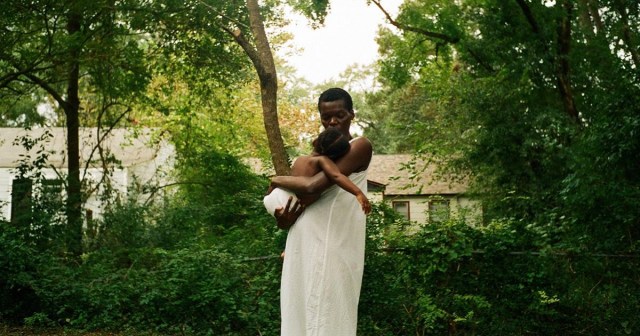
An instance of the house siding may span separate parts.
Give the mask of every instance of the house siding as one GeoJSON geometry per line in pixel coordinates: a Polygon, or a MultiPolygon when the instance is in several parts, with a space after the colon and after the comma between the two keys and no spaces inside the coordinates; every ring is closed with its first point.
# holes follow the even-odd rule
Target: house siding
{"type": "Polygon", "coordinates": [[[10,219],[11,201],[12,188],[13,174],[10,173],[8,169],[0,169],[0,220],[4,220],[8,221],[10,219]]]}
{"type": "MultiPolygon", "coordinates": [[[[16,177],[15,169],[0,168],[0,214],[5,221],[11,219],[11,197],[13,181],[16,177]]],[[[126,195],[127,191],[128,177],[128,169],[114,169],[110,176],[111,186],[118,194],[126,195]]],[[[84,209],[93,211],[94,218],[102,215],[102,204],[99,198],[99,194],[104,191],[101,187],[88,198],[84,204],[84,209]]],[[[103,173],[101,169],[97,168],[87,168],[85,177],[86,181],[90,185],[94,185],[99,182],[102,178],[103,173]]],[[[59,174],[64,177],[67,173],[67,168],[62,168],[58,169],[44,168],[41,172],[44,179],[59,179],[59,174]]],[[[81,174],[85,174],[84,169],[81,174]]],[[[34,186],[35,190],[39,186],[34,186]]]]}
{"type": "MultiPolygon", "coordinates": [[[[142,194],[140,186],[147,185],[165,185],[172,180],[171,171],[174,166],[175,148],[168,141],[154,141],[151,128],[136,132],[126,129],[114,129],[103,142],[104,148],[118,160],[117,164],[110,163],[109,172],[109,180],[114,191],[121,196],[128,197],[135,193],[140,201],[146,201],[150,194],[142,194]]],[[[21,146],[13,144],[15,139],[25,136],[36,138],[43,135],[46,129],[27,130],[16,128],[0,128],[0,183],[0,216],[5,220],[11,219],[11,203],[12,185],[17,173],[16,168],[24,157],[36,158],[36,148],[28,152],[21,146]]],[[[47,166],[56,168],[42,168],[43,178],[56,179],[67,175],[66,158],[66,131],[60,127],[48,129],[52,136],[40,144],[47,152],[47,166]]],[[[83,128],[80,130],[82,147],[80,152],[81,158],[81,176],[91,185],[98,183],[103,177],[102,165],[93,149],[96,144],[97,130],[93,128],[83,128]]],[[[93,218],[99,218],[103,212],[103,205],[99,198],[103,190],[99,189],[90,196],[83,205],[85,210],[91,210],[93,218]]]]}

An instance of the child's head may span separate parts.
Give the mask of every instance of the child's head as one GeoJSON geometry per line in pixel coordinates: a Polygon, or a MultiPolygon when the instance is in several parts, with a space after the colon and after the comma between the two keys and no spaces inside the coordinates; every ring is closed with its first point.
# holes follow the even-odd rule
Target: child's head
{"type": "Polygon", "coordinates": [[[350,147],[349,139],[339,130],[333,127],[328,127],[323,131],[313,143],[314,151],[319,154],[327,156],[332,160],[336,160],[344,155],[349,151],[350,147]]]}

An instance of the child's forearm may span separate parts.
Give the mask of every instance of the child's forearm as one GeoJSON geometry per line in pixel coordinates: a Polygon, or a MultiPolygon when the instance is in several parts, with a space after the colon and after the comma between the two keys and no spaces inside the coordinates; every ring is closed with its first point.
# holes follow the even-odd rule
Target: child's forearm
{"type": "Polygon", "coordinates": [[[358,187],[347,177],[344,175],[340,174],[338,175],[331,175],[330,178],[333,182],[343,189],[354,195],[364,194],[360,188],[358,187]]]}

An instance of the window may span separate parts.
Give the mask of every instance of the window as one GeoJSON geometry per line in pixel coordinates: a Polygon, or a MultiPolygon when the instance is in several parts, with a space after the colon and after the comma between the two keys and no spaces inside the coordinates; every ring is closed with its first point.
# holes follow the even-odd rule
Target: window
{"type": "Polygon", "coordinates": [[[42,189],[45,200],[53,201],[58,203],[62,202],[63,188],[63,181],[60,179],[43,179],[42,182],[42,189]]]}
{"type": "Polygon", "coordinates": [[[393,201],[392,204],[393,209],[404,217],[408,220],[410,219],[409,202],[407,201],[393,201]]]}
{"type": "Polygon", "coordinates": [[[41,207],[41,211],[50,215],[57,220],[62,221],[65,215],[65,196],[64,198],[65,193],[63,181],[60,179],[43,179],[41,182],[41,192],[39,201],[41,207]]]}
{"type": "Polygon", "coordinates": [[[449,208],[449,201],[442,199],[434,199],[429,201],[429,221],[432,223],[441,223],[447,221],[449,218],[450,209],[449,208]]]}
{"type": "Polygon", "coordinates": [[[11,222],[16,225],[25,226],[30,223],[32,215],[32,200],[33,184],[32,179],[24,178],[13,179],[12,185],[11,216],[11,222]]]}
{"type": "Polygon", "coordinates": [[[64,184],[62,179],[48,179],[44,178],[36,180],[28,178],[15,178],[12,183],[11,216],[11,223],[24,227],[29,226],[33,233],[43,228],[43,223],[51,224],[55,221],[62,224],[65,214],[65,209],[64,184]]]}

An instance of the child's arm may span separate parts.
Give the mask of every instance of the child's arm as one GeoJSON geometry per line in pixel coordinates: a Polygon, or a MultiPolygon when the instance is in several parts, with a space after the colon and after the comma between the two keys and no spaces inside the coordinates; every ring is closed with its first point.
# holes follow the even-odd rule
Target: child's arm
{"type": "Polygon", "coordinates": [[[329,179],[343,189],[347,191],[356,196],[357,200],[361,205],[363,211],[367,214],[371,211],[371,206],[369,201],[366,196],[361,189],[356,186],[348,177],[341,173],[338,167],[332,160],[325,156],[318,156],[318,162],[320,167],[324,172],[329,179]]]}

